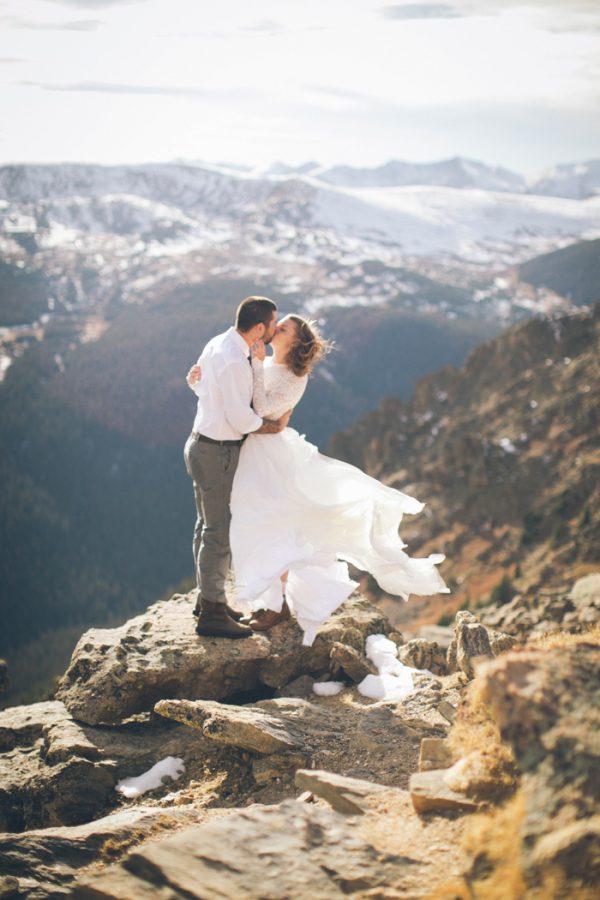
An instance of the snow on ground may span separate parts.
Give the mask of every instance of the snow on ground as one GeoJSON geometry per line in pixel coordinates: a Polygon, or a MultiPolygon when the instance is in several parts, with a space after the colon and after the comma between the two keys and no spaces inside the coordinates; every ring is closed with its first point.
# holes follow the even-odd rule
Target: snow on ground
{"type": "Polygon", "coordinates": [[[151,769],[139,776],[123,779],[116,785],[115,790],[128,798],[135,798],[146,792],[157,788],[163,785],[163,779],[167,776],[176,781],[186,770],[182,758],[167,757],[154,765],[151,769]]]}
{"type": "Polygon", "coordinates": [[[313,692],[320,696],[330,696],[338,694],[344,687],[344,682],[329,681],[331,682],[315,682],[313,685],[313,692]]]}
{"type": "Polygon", "coordinates": [[[413,668],[405,666],[397,659],[397,645],[382,634],[368,636],[366,643],[366,655],[378,669],[379,675],[368,674],[358,685],[358,690],[362,695],[375,700],[401,700],[413,691],[414,687],[411,673],[419,671],[413,668]]]}
{"type": "Polygon", "coordinates": [[[511,244],[529,245],[533,237],[600,235],[600,204],[595,198],[587,201],[471,189],[419,186],[402,187],[320,190],[315,198],[315,221],[343,233],[357,234],[399,244],[405,252],[420,255],[435,255],[439,253],[454,253],[463,257],[484,252],[488,248],[511,244]]]}
{"type": "Polygon", "coordinates": [[[146,166],[24,166],[16,182],[0,167],[1,231],[7,239],[14,230],[35,233],[46,248],[71,244],[77,235],[111,235],[114,240],[145,234],[152,256],[181,255],[239,238],[254,251],[292,260],[318,258],[325,252],[348,260],[349,254],[385,259],[388,253],[426,257],[458,256],[470,264],[496,262],[509,264],[578,239],[600,236],[600,197],[577,199],[474,188],[459,188],[420,184],[405,186],[355,187],[327,184],[310,175],[292,174],[274,178],[201,166],[159,164],[146,166]],[[39,221],[49,222],[49,227],[37,227],[39,221]]]}

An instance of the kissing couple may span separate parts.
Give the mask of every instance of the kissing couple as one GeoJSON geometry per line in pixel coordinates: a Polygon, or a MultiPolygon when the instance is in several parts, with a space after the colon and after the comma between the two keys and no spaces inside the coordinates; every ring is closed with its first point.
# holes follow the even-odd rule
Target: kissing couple
{"type": "Polygon", "coordinates": [[[312,645],[319,628],[358,586],[349,576],[348,563],[372,574],[384,592],[405,597],[450,592],[435,566],[445,559],[441,553],[414,559],[406,555],[398,530],[403,514],[420,512],[424,505],[415,498],[380,483],[357,468],[325,455],[287,424],[304,393],[311,371],[331,347],[312,322],[292,313],[279,321],[277,305],[267,297],[251,296],[240,302],[234,327],[208,341],[198,361],[188,372],[187,383],[198,397],[196,417],[184,450],[185,465],[193,481],[197,512],[193,548],[198,591],[196,609],[198,635],[243,639],[294,616],[303,631],[303,645],[312,645]],[[224,589],[231,567],[234,573],[236,598],[248,609],[245,615],[229,606],[224,589]],[[266,344],[271,346],[273,355],[266,355],[266,344]]]}

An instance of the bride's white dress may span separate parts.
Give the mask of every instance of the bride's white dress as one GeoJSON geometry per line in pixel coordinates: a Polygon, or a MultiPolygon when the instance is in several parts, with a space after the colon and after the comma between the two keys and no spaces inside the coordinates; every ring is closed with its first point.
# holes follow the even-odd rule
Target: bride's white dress
{"type": "MultiPolygon", "coordinates": [[[[441,553],[414,560],[404,552],[398,529],[403,513],[419,513],[424,505],[410,496],[382,484],[352,465],[326,456],[290,426],[277,435],[250,434],[242,446],[231,495],[231,551],[238,599],[254,610],[262,608],[280,611],[282,603],[281,575],[289,570],[286,592],[287,602],[304,632],[303,644],[311,645],[320,626],[358,585],[349,578],[347,561],[372,574],[384,591],[408,599],[409,594],[426,595],[449,591],[435,566],[445,559],[441,553]]],[[[254,360],[254,410],[263,417],[278,418],[298,403],[306,388],[307,376],[296,377],[285,365],[254,360]]]]}

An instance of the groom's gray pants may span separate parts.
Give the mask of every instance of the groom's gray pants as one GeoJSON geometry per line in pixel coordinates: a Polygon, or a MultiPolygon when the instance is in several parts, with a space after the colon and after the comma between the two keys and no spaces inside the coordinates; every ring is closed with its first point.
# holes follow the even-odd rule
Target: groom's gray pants
{"type": "Polygon", "coordinates": [[[198,603],[203,600],[216,603],[226,603],[225,586],[231,563],[229,532],[231,518],[230,499],[233,480],[238,463],[241,445],[208,443],[199,440],[194,431],[185,443],[184,454],[186,468],[193,481],[197,515],[193,540],[193,552],[198,590],[198,603]]]}

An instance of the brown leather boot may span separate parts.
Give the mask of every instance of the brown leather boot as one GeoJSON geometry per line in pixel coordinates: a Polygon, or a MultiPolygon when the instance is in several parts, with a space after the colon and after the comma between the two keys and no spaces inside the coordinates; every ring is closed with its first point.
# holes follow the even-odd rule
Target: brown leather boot
{"type": "Polygon", "coordinates": [[[196,627],[196,633],[201,636],[210,636],[237,639],[252,636],[253,632],[249,626],[241,624],[235,620],[228,614],[226,604],[202,600],[200,613],[196,627]]]}
{"type": "MultiPolygon", "coordinates": [[[[236,621],[239,621],[245,618],[245,614],[244,613],[233,608],[228,604],[225,605],[228,616],[236,621]]],[[[198,598],[196,605],[193,609],[193,616],[198,617],[200,613],[200,601],[198,598]]]]}
{"type": "Polygon", "coordinates": [[[284,599],[281,611],[277,612],[270,610],[260,610],[255,613],[249,624],[253,631],[265,631],[282,622],[289,620],[292,616],[286,601],[284,599]]]}

